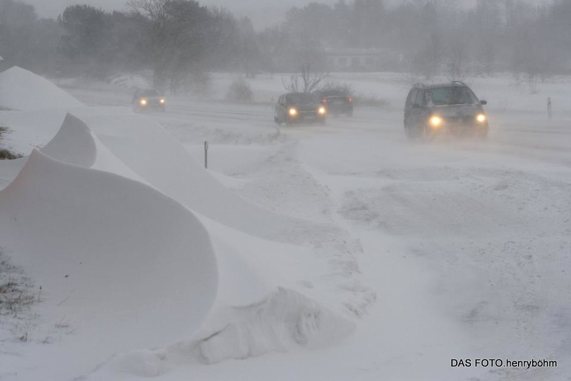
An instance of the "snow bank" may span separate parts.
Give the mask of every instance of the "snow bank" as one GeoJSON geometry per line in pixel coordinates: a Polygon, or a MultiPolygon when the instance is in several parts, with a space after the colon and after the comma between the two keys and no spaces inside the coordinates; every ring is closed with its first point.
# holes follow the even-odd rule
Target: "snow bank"
{"type": "Polygon", "coordinates": [[[194,363],[213,364],[232,359],[244,359],[274,352],[284,352],[297,349],[318,349],[335,342],[351,333],[354,328],[353,324],[324,308],[314,301],[296,292],[280,288],[257,304],[243,307],[229,308],[228,314],[234,317],[224,328],[202,340],[177,344],[165,349],[137,351],[117,356],[86,379],[92,381],[116,379],[119,374],[126,380],[161,376],[173,371],[178,367],[194,363]]]}
{"type": "Polygon", "coordinates": [[[205,363],[215,363],[230,359],[242,359],[277,351],[281,352],[301,347],[308,348],[318,348],[332,344],[351,333],[354,328],[354,324],[301,294],[287,289],[280,288],[257,304],[242,307],[230,308],[227,312],[233,319],[221,329],[195,344],[198,358],[205,363]]]}
{"type": "MultiPolygon", "coordinates": [[[[69,339],[75,351],[83,347],[96,352],[100,359],[110,353],[169,343],[191,335],[204,319],[215,297],[218,282],[215,259],[208,234],[200,222],[185,208],[146,185],[115,175],[64,163],[35,150],[15,180],[0,193],[0,242],[14,254],[13,258],[42,289],[44,316],[53,323],[64,321],[76,331],[69,339]]],[[[47,148],[49,152],[72,134],[66,127],[58,139],[47,148]]],[[[85,165],[87,156],[77,155],[85,165]]],[[[84,131],[73,132],[80,136],[84,131]]]]}
{"type": "Polygon", "coordinates": [[[318,283],[320,278],[324,277],[326,264],[315,256],[311,249],[293,245],[263,240],[222,225],[203,217],[203,222],[210,233],[216,254],[219,274],[219,286],[216,302],[204,324],[196,334],[193,340],[186,340],[164,348],[129,352],[116,356],[89,377],[89,381],[117,379],[119,373],[124,380],[159,376],[175,373],[189,364],[213,364],[232,359],[244,359],[276,352],[280,353],[327,347],[341,342],[354,332],[355,324],[338,311],[337,303],[328,300],[323,289],[318,283]]]}
{"type": "MultiPolygon", "coordinates": [[[[82,356],[83,364],[73,369],[65,367],[57,377],[84,374],[97,362],[117,353],[125,353],[101,368],[94,377],[117,378],[117,372],[135,377],[160,375],[175,367],[176,361],[212,363],[298,349],[325,346],[343,339],[355,328],[324,295],[324,290],[310,282],[324,276],[329,264],[316,258],[312,249],[259,239],[258,235],[276,237],[296,228],[296,220],[284,218],[247,203],[222,186],[192,159],[184,149],[158,126],[134,115],[90,115],[90,109],[77,110],[88,123],[68,113],[55,136],[41,150],[5,169],[0,164],[0,174],[12,181],[0,194],[0,238],[33,280],[43,288],[47,322],[64,322],[77,332],[62,343],[76,352],[89,345],[89,355],[82,356]],[[191,212],[168,196],[208,216],[198,221],[191,212]],[[156,355],[161,352],[140,350],[162,346],[169,356],[156,355]],[[212,235],[213,249],[203,224],[212,235]],[[229,226],[253,233],[248,235],[229,226]]],[[[59,362],[69,349],[58,349],[56,359],[47,356],[45,363],[59,362]]],[[[53,369],[49,365],[35,364],[37,369],[53,369]]]]}
{"type": "Polygon", "coordinates": [[[0,108],[4,108],[21,110],[67,109],[81,107],[82,105],[79,101],[46,79],[22,68],[16,66],[0,73],[0,108]]]}

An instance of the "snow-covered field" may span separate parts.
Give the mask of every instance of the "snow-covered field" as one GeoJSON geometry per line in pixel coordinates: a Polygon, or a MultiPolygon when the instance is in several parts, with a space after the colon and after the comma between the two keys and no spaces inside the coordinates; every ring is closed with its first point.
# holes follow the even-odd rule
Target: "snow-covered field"
{"type": "Polygon", "coordinates": [[[18,71],[0,73],[0,105],[13,110],[0,112],[0,125],[11,129],[0,138],[0,145],[31,156],[0,164],[0,256],[6,276],[21,283],[21,293],[34,301],[17,310],[0,308],[0,380],[275,380],[491,380],[571,380],[571,79],[560,77],[540,85],[536,93],[507,76],[466,80],[481,98],[488,100],[491,129],[488,141],[443,139],[427,144],[409,144],[402,131],[402,106],[412,80],[395,74],[337,74],[333,79],[351,84],[357,94],[378,101],[379,107],[357,107],[353,118],[330,118],[326,126],[277,127],[273,122],[273,101],[281,92],[281,76],[260,76],[250,81],[257,102],[242,106],[221,101],[234,75],[213,74],[209,97],[169,97],[167,113],[134,114],[129,107],[131,92],[120,79],[109,85],[66,81],[66,94],[31,73],[18,71]],[[475,367],[475,359],[556,360],[557,368],[475,367]],[[203,169],[203,141],[209,141],[209,169],[203,169]],[[472,359],[472,367],[451,367],[451,359],[472,359]],[[546,118],[546,97],[553,99],[553,119],[546,118]],[[18,91],[8,91],[23,82],[18,91]]]}

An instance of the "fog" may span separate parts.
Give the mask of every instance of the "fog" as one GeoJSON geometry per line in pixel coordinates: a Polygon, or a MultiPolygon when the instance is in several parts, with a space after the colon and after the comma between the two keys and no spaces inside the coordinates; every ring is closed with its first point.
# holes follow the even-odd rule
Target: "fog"
{"type": "Polygon", "coordinates": [[[119,0],[0,0],[0,380],[169,381],[407,380],[571,381],[571,91],[571,0],[391,0],[331,0],[311,3],[300,0],[133,0],[129,9],[119,0]],[[492,356],[505,363],[488,367],[458,365],[492,356]],[[548,365],[512,366],[513,361],[545,360],[548,365]]]}
{"type": "Polygon", "coordinates": [[[427,78],[439,75],[461,80],[466,76],[509,72],[535,86],[536,82],[554,75],[568,73],[571,69],[570,27],[571,5],[570,0],[556,0],[539,6],[523,1],[499,1],[483,0],[471,5],[467,2],[418,0],[403,2],[375,0],[360,0],[329,3],[312,3],[247,0],[236,2],[219,0],[167,2],[162,20],[147,6],[153,2],[139,1],[136,8],[127,8],[124,1],[92,0],[89,5],[71,5],[73,0],[41,2],[31,6],[17,0],[1,0],[0,5],[2,29],[0,54],[6,61],[4,65],[16,65],[53,76],[72,75],[105,78],[119,72],[152,70],[155,85],[177,91],[191,83],[203,82],[207,71],[232,71],[252,75],[265,72],[296,72],[302,67],[311,67],[312,71],[399,72],[427,78]],[[42,19],[51,14],[59,19],[42,19]],[[217,8],[221,5],[228,6],[228,10],[217,8]]]}

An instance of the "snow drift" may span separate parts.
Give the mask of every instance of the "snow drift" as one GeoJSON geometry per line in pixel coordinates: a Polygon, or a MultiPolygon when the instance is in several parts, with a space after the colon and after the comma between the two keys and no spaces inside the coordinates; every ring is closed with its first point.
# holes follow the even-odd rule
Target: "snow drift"
{"type": "Polygon", "coordinates": [[[219,274],[219,284],[217,298],[209,316],[192,340],[185,340],[163,348],[140,350],[116,355],[86,379],[93,381],[121,378],[127,380],[166,375],[190,364],[214,364],[233,359],[244,359],[274,353],[293,352],[306,349],[317,349],[331,346],[343,341],[354,332],[355,324],[342,313],[338,313],[337,303],[328,303],[321,287],[313,284],[323,277],[325,264],[314,256],[311,249],[293,245],[264,240],[217,223],[205,218],[201,218],[210,233],[216,254],[219,274]]]}
{"type": "Polygon", "coordinates": [[[287,351],[297,347],[312,348],[322,347],[333,343],[350,334],[355,327],[352,323],[329,310],[313,300],[299,293],[287,289],[279,288],[258,304],[236,308],[232,308],[226,312],[234,318],[221,329],[200,341],[196,345],[197,355],[200,360],[207,363],[214,363],[229,359],[242,359],[277,351],[287,351]]]}
{"type": "Polygon", "coordinates": [[[339,340],[352,332],[354,325],[308,298],[291,290],[279,288],[260,302],[249,306],[230,308],[226,312],[234,319],[218,331],[201,340],[181,343],[162,349],[136,351],[119,355],[98,369],[85,380],[94,381],[116,379],[120,373],[122,379],[129,380],[161,376],[173,371],[178,367],[194,363],[213,364],[232,359],[243,359],[263,355],[269,352],[285,352],[297,349],[314,349],[321,348],[339,340]]]}
{"type": "MultiPolygon", "coordinates": [[[[96,169],[116,174],[146,184],[145,180],[135,173],[109,151],[92,132],[85,123],[73,115],[67,114],[60,128],[56,134],[40,151],[50,157],[66,163],[88,168],[96,169]]],[[[0,189],[9,184],[17,175],[26,162],[26,158],[0,162],[0,189]]]]}
{"type": "Polygon", "coordinates": [[[79,101],[46,79],[22,68],[15,66],[5,71],[0,73],[0,107],[9,109],[24,110],[67,109],[81,107],[82,105],[79,101]]]}
{"type": "MultiPolygon", "coordinates": [[[[84,356],[85,363],[73,369],[63,368],[57,378],[87,373],[96,361],[123,352],[92,376],[116,378],[118,372],[138,376],[160,375],[175,365],[173,359],[184,358],[186,362],[213,363],[276,352],[330,345],[353,332],[354,324],[317,299],[299,281],[319,278],[327,264],[312,257],[312,249],[268,241],[234,230],[230,225],[257,235],[276,237],[296,227],[296,220],[282,217],[247,203],[222,186],[189,157],[186,151],[158,126],[133,116],[87,117],[89,124],[68,113],[55,136],[40,151],[34,150],[29,158],[0,166],[0,182],[12,181],[0,194],[0,240],[14,255],[14,260],[41,286],[48,323],[64,321],[77,333],[65,339],[65,348],[54,352],[57,359],[48,358],[45,363],[59,361],[67,352],[88,347],[96,355],[84,356]],[[154,357],[157,352],[140,349],[162,346],[170,355],[163,361],[154,357]],[[197,220],[192,213],[178,202],[207,215],[197,220]],[[212,245],[208,234],[202,222],[212,234],[212,245]]],[[[90,109],[81,109],[79,113],[89,115],[90,109]]],[[[49,367],[35,364],[37,369],[49,367]]]]}
{"type": "Polygon", "coordinates": [[[113,154],[109,151],[105,145],[93,134],[91,130],[84,122],[73,115],[67,114],[60,129],[51,141],[42,148],[42,152],[53,158],[72,164],[83,167],[96,169],[117,174],[124,177],[144,183],[147,183],[142,178],[135,173],[113,154]]]}
{"type": "Polygon", "coordinates": [[[200,222],[186,208],[145,185],[116,175],[63,163],[34,150],[19,174],[10,185],[0,192],[0,242],[14,254],[13,258],[43,290],[43,306],[47,311],[48,320],[54,322],[67,321],[77,332],[70,340],[81,346],[87,346],[100,355],[169,343],[192,334],[205,317],[215,297],[218,282],[215,259],[208,234],[200,222]]]}
{"type": "Polygon", "coordinates": [[[86,110],[82,110],[79,115],[110,150],[116,156],[137,174],[159,190],[197,212],[223,224],[253,235],[284,242],[294,237],[295,233],[303,232],[308,226],[306,221],[285,217],[248,202],[223,186],[189,155],[182,145],[156,124],[144,117],[117,115],[112,116],[90,115],[86,110]]]}

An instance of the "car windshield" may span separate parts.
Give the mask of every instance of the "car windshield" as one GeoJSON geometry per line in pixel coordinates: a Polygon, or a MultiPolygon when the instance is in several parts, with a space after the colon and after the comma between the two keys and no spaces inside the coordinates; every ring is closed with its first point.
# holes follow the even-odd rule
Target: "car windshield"
{"type": "Polygon", "coordinates": [[[140,93],[140,96],[147,97],[154,97],[159,96],[159,93],[155,90],[145,90],[140,93]]]}
{"type": "Polygon", "coordinates": [[[432,102],[432,104],[437,105],[450,105],[473,104],[478,103],[477,99],[470,89],[465,87],[457,86],[449,86],[447,87],[435,88],[428,90],[428,100],[432,102]]]}
{"type": "Polygon", "coordinates": [[[297,93],[295,94],[291,94],[287,95],[287,99],[288,103],[299,104],[306,104],[317,103],[318,101],[315,95],[310,93],[297,93]]]}
{"type": "Polygon", "coordinates": [[[323,93],[320,94],[325,97],[340,97],[347,96],[348,94],[348,92],[341,90],[329,90],[321,92],[323,93]]]}

